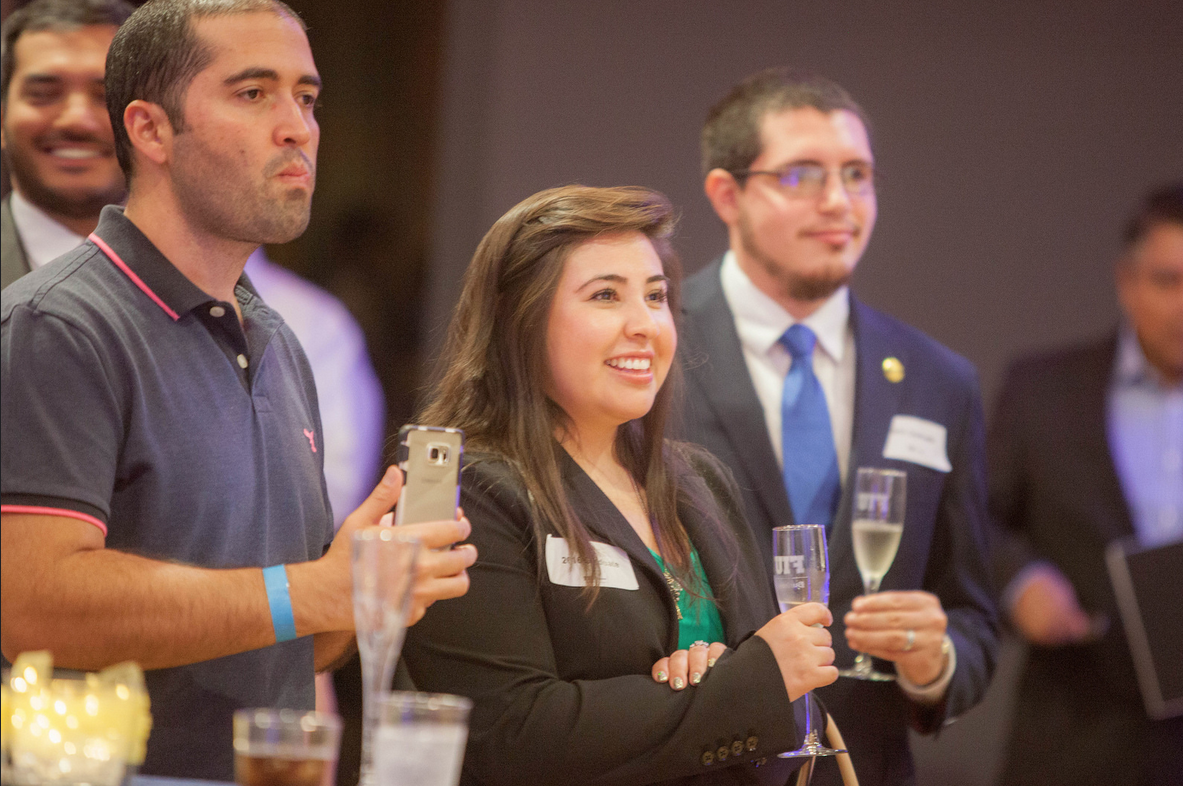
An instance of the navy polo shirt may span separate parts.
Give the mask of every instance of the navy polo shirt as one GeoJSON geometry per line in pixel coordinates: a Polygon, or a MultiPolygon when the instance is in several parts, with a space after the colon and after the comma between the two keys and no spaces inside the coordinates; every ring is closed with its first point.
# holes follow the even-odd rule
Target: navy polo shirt
{"type": "MultiPolygon", "coordinates": [[[[104,530],[107,547],[152,558],[211,568],[235,568],[307,561],[321,556],[334,534],[325,483],[318,408],[311,369],[293,333],[242,277],[234,290],[244,318],[241,325],[231,304],[215,300],[186,279],[116,207],[106,207],[91,240],[48,266],[30,273],[3,290],[0,330],[1,502],[3,512],[38,512],[80,519],[104,530]]],[[[233,779],[231,713],[240,707],[314,707],[313,639],[306,637],[255,651],[146,674],[154,724],[142,773],[229,781],[233,779]]]]}

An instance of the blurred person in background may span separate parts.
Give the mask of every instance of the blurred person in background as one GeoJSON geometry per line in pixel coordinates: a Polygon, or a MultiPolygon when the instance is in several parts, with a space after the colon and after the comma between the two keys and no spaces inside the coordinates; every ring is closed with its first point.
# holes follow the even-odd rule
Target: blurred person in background
{"type": "MultiPolygon", "coordinates": [[[[248,257],[260,244],[288,242],[307,227],[320,131],[314,113],[320,82],[301,20],[286,4],[271,0],[152,0],[126,20],[110,44],[105,90],[117,157],[130,186],[126,209],[107,205],[85,244],[3,289],[0,322],[0,474],[1,646],[8,657],[28,649],[48,649],[63,667],[90,670],[131,659],[145,667],[154,724],[142,773],[227,781],[232,778],[231,715],[238,707],[313,707],[313,674],[348,655],[354,646],[349,539],[356,528],[377,523],[399,496],[401,476],[393,466],[335,536],[323,471],[323,437],[310,368],[296,338],[241,274],[248,257]]],[[[467,536],[466,520],[419,524],[407,532],[422,539],[412,621],[435,600],[464,593],[474,548],[435,551],[467,536]]]]}
{"type": "Polygon", "coordinates": [[[1151,721],[1146,715],[1105,562],[1105,549],[1112,540],[1132,537],[1149,547],[1183,540],[1183,180],[1150,193],[1127,225],[1115,273],[1122,318],[1116,329],[1100,339],[1015,361],[1004,380],[989,435],[990,507],[1001,533],[995,559],[1005,609],[1015,629],[1031,646],[1019,686],[1002,782],[1008,786],[1036,785],[1161,786],[1183,783],[1183,717],[1151,721]]]}
{"type": "MultiPolygon", "coordinates": [[[[795,523],[822,524],[829,530],[836,664],[849,669],[859,650],[877,658],[877,669],[894,669],[895,682],[872,682],[844,677],[817,692],[841,729],[863,786],[896,786],[915,782],[907,729],[932,734],[982,700],[992,674],[998,641],[988,559],[983,419],[976,371],[969,362],[908,325],[868,306],[852,295],[847,285],[871,238],[877,215],[874,157],[864,112],[842,87],[822,77],[773,68],[748,77],[710,110],[702,132],[704,191],[728,231],[729,251],[685,283],[681,353],[688,375],[685,435],[716,455],[735,472],[765,568],[771,573],[771,528],[795,523]],[[852,543],[852,488],[858,467],[886,467],[906,472],[906,516],[897,553],[878,593],[865,595],[852,543]]],[[[840,776],[833,760],[821,760],[813,783],[833,783],[840,776]]]]}
{"type": "Polygon", "coordinates": [[[123,0],[37,0],[9,15],[3,24],[0,58],[0,138],[13,189],[0,205],[0,287],[5,287],[24,274],[77,247],[97,225],[103,205],[121,203],[126,195],[124,175],[116,158],[103,81],[108,47],[118,28],[135,9],[123,0]]]}
{"type": "Polygon", "coordinates": [[[669,242],[674,212],[664,196],[644,189],[571,186],[540,192],[508,211],[484,237],[469,268],[440,361],[441,375],[420,422],[464,429],[469,440],[460,496],[481,555],[465,598],[439,606],[408,635],[403,656],[418,689],[461,694],[473,698],[463,784],[783,784],[802,760],[775,756],[798,747],[803,735],[803,693],[835,680],[826,608],[813,602],[780,614],[727,467],[701,448],[665,439],[665,426],[676,391],[678,264],[669,242]]]}

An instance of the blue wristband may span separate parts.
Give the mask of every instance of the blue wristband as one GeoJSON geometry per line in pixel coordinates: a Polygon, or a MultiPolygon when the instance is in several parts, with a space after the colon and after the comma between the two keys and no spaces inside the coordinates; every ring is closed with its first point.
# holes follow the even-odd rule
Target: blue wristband
{"type": "Polygon", "coordinates": [[[272,620],[276,643],[289,641],[297,638],[294,616],[290,598],[288,580],[285,566],[281,564],[262,569],[272,620]]]}

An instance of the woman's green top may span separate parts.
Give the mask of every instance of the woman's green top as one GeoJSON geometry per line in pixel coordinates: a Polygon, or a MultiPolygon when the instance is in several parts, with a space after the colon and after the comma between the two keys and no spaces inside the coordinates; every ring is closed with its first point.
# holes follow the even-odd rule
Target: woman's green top
{"type": "Polygon", "coordinates": [[[702,567],[698,552],[692,546],[691,557],[691,568],[705,597],[701,597],[688,591],[679,584],[667,570],[661,555],[650,550],[663,573],[675,597],[679,618],[679,630],[678,645],[679,649],[687,649],[695,642],[700,640],[708,643],[725,641],[725,635],[720,615],[714,602],[710,599],[713,595],[709,582],[702,567]]]}

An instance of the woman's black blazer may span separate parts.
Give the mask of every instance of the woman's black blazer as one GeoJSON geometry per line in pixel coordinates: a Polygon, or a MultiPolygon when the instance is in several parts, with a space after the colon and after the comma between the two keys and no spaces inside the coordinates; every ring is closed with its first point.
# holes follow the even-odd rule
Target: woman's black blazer
{"type": "Polygon", "coordinates": [[[680,483],[694,485],[709,511],[682,500],[678,514],[698,552],[719,604],[729,650],[699,685],[677,692],[651,679],[652,664],[677,649],[678,630],[674,601],[655,560],[623,516],[575,462],[562,453],[563,480],[572,505],[595,539],[625,551],[640,588],[632,590],[603,587],[590,611],[581,589],[552,584],[539,561],[526,490],[512,466],[495,456],[470,454],[463,474],[461,504],[472,523],[479,559],[470,572],[471,586],[465,597],[438,602],[408,633],[403,656],[419,690],[465,695],[474,701],[462,780],[463,784],[728,784],[737,783],[784,784],[800,761],[779,759],[774,754],[799,746],[798,723],[769,645],[752,634],[779,611],[730,474],[710,453],[673,442],[666,447],[684,457],[680,483]]]}

